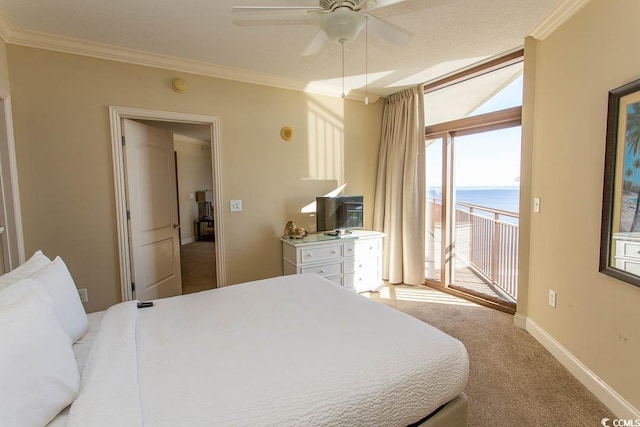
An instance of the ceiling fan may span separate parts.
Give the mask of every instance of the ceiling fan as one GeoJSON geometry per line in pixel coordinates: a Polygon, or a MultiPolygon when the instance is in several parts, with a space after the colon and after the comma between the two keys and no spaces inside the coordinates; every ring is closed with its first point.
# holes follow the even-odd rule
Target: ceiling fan
{"type": "Polygon", "coordinates": [[[238,13],[248,12],[265,16],[275,16],[279,14],[287,17],[312,14],[319,15],[319,24],[320,28],[302,54],[306,56],[314,55],[320,51],[327,41],[337,42],[343,45],[354,40],[365,26],[367,32],[394,45],[402,45],[410,39],[411,33],[372,15],[364,12],[377,9],[406,1],[407,0],[319,0],[319,6],[234,6],[232,11],[238,13]]]}

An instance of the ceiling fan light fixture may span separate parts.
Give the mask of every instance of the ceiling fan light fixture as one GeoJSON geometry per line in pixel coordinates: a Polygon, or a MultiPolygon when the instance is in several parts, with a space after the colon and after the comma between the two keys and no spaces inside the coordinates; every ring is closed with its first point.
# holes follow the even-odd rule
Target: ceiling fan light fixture
{"type": "Polygon", "coordinates": [[[322,16],[320,23],[320,27],[327,35],[330,40],[334,42],[345,43],[353,41],[358,35],[365,25],[366,20],[365,16],[346,7],[340,7],[333,12],[322,16]]]}

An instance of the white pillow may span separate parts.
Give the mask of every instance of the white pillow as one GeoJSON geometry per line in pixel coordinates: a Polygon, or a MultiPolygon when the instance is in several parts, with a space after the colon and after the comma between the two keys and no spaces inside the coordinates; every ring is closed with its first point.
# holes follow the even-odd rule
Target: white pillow
{"type": "Polygon", "coordinates": [[[25,279],[28,285],[31,286],[39,292],[45,292],[53,303],[53,308],[61,324],[75,343],[88,330],[88,320],[72,277],[65,264],[60,257],[57,257],[46,266],[25,279]]]}
{"type": "Polygon", "coordinates": [[[30,259],[10,272],[3,274],[0,278],[0,290],[1,290],[29,276],[50,263],[50,259],[43,254],[41,250],[36,251],[30,259]]]}
{"type": "Polygon", "coordinates": [[[22,281],[0,292],[0,363],[0,424],[4,427],[21,427],[44,426],[77,397],[80,385],[80,378],[69,336],[60,324],[51,306],[22,281]]]}

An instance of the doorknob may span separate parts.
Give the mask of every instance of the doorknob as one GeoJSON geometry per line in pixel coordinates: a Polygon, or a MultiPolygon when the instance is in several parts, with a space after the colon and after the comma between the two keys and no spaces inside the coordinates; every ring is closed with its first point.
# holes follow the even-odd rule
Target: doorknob
{"type": "Polygon", "coordinates": [[[176,228],[180,228],[180,225],[176,223],[177,224],[173,224],[173,228],[178,229],[176,228]]]}

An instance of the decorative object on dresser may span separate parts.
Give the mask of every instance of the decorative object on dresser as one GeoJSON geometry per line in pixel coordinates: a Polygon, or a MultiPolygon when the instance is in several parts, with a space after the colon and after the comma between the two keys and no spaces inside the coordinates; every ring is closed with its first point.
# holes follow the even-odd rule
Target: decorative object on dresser
{"type": "Polygon", "coordinates": [[[376,290],[383,286],[382,275],[382,255],[384,234],[379,232],[359,230],[353,230],[350,234],[342,235],[311,234],[301,239],[292,240],[285,238],[281,239],[283,247],[283,271],[284,275],[308,273],[316,273],[335,283],[352,290],[359,292],[376,290]]]}
{"type": "Polygon", "coordinates": [[[284,229],[283,238],[289,238],[300,239],[304,237],[308,234],[306,230],[302,227],[298,227],[296,221],[288,221],[284,229]]]}

